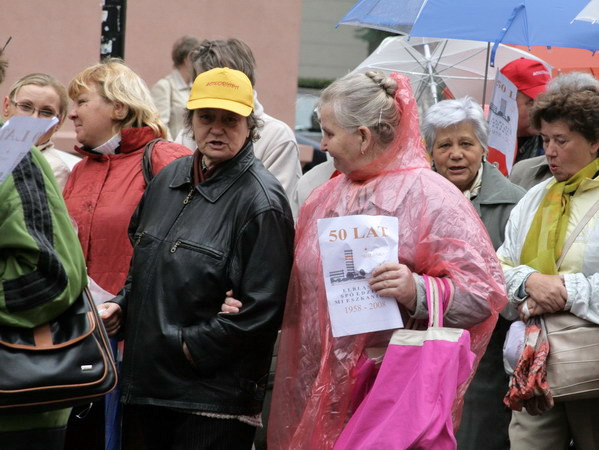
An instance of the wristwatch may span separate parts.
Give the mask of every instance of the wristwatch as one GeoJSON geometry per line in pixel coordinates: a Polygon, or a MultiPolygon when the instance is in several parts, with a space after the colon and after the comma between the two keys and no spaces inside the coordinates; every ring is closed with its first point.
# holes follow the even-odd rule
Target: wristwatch
{"type": "Polygon", "coordinates": [[[516,291],[514,295],[515,298],[518,303],[522,303],[529,295],[526,290],[525,285],[526,287],[526,282],[530,276],[531,275],[536,272],[532,272],[527,275],[526,275],[518,289],[516,291]]]}

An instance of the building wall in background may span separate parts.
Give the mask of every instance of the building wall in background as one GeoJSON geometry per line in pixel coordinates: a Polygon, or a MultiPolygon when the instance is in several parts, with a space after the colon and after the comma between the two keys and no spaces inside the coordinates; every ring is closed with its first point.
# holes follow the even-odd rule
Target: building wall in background
{"type": "Polygon", "coordinates": [[[299,76],[303,78],[315,78],[334,79],[344,75],[351,71],[368,56],[368,46],[366,42],[356,37],[357,27],[343,25],[335,28],[336,24],[351,8],[357,0],[303,0],[303,7],[301,31],[300,63],[299,76]]]}
{"type": "MultiPolygon", "coordinates": [[[[257,91],[266,111],[293,126],[299,59],[301,12],[301,0],[286,0],[278,3],[268,0],[228,0],[224,3],[205,0],[179,0],[175,2],[160,0],[128,0],[127,10],[125,60],[150,86],[173,69],[170,54],[173,42],[182,35],[189,34],[202,38],[214,39],[239,38],[251,46],[257,61],[257,91]]],[[[6,95],[11,84],[20,77],[32,72],[48,72],[66,84],[81,70],[99,60],[101,13],[101,0],[62,0],[58,1],[38,0],[0,0],[0,41],[2,46],[9,36],[14,37],[6,50],[9,66],[7,77],[0,89],[0,95],[6,95]]],[[[71,123],[68,119],[55,140],[58,148],[70,149],[75,140],[71,123]]]]}

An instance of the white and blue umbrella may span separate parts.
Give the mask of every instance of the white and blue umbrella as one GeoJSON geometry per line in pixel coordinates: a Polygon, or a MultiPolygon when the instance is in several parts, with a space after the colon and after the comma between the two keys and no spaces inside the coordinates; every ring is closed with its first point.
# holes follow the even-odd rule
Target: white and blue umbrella
{"type": "MultiPolygon", "coordinates": [[[[599,28],[580,21],[585,19],[572,20],[587,6],[588,0],[359,0],[338,24],[353,25],[384,30],[413,36],[471,40],[495,43],[495,50],[500,43],[528,46],[551,46],[587,49],[593,51],[599,50],[599,28]]],[[[584,14],[592,20],[596,20],[597,15],[584,14]]],[[[598,1],[592,0],[591,3],[596,5],[598,1]]],[[[492,67],[494,58],[494,54],[491,58],[492,67]]]]}
{"type": "Polygon", "coordinates": [[[573,20],[576,21],[583,21],[590,22],[593,24],[599,22],[599,0],[591,0],[585,7],[573,20]]]}
{"type": "Polygon", "coordinates": [[[410,32],[410,36],[418,36],[474,40],[494,43],[494,51],[499,43],[514,44],[526,46],[550,46],[586,49],[593,51],[599,50],[599,28],[587,23],[571,20],[587,5],[588,0],[425,0],[410,32]]]}
{"type": "MultiPolygon", "coordinates": [[[[447,88],[453,97],[471,96],[483,104],[485,97],[490,99],[493,84],[486,84],[486,80],[494,81],[497,69],[487,70],[487,45],[479,41],[473,41],[431,38],[413,38],[409,39],[405,36],[387,37],[373,53],[355,68],[352,72],[364,72],[368,70],[382,71],[386,73],[397,72],[406,75],[409,79],[416,98],[423,111],[431,104],[439,100],[441,91],[447,88]]],[[[552,70],[551,66],[539,58],[519,49],[510,46],[500,45],[497,55],[497,66],[501,67],[518,58],[524,57],[538,61],[546,66],[548,71],[552,70]]]]}
{"type": "Polygon", "coordinates": [[[425,0],[359,0],[340,21],[339,24],[356,26],[377,29],[393,33],[402,34],[409,34],[421,8],[425,0]]]}

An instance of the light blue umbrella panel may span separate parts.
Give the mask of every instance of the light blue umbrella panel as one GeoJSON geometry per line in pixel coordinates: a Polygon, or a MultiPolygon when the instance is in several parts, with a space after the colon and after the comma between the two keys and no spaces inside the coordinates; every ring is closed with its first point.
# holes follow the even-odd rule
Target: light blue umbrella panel
{"type": "Polygon", "coordinates": [[[483,41],[495,43],[495,50],[498,43],[514,44],[528,46],[554,46],[586,49],[596,51],[599,47],[599,27],[595,27],[591,24],[577,21],[573,22],[573,18],[584,8],[589,0],[426,0],[410,32],[411,36],[447,38],[483,41]]]}
{"type": "Polygon", "coordinates": [[[425,0],[359,0],[345,16],[341,20],[338,24],[351,25],[382,30],[394,33],[403,34],[409,33],[424,1],[425,0]]]}

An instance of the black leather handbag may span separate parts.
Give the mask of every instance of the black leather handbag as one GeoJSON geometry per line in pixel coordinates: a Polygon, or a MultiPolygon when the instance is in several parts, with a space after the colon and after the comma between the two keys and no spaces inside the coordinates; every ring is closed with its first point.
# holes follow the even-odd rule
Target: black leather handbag
{"type": "Polygon", "coordinates": [[[106,331],[87,287],[70,308],[51,322],[32,329],[16,327],[0,326],[0,414],[28,413],[45,411],[89,403],[113,390],[117,384],[117,371],[106,331]]]}

